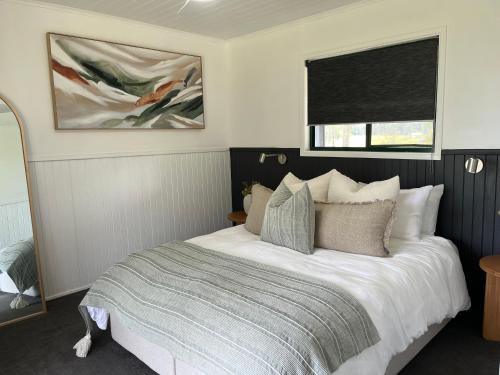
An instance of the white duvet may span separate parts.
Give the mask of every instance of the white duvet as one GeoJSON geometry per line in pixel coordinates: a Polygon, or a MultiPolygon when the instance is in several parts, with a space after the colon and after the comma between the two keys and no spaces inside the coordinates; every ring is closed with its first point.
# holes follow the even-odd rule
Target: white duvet
{"type": "Polygon", "coordinates": [[[448,240],[440,237],[426,236],[420,241],[414,242],[391,239],[389,247],[392,256],[385,258],[380,258],[358,255],[323,249],[316,249],[312,255],[305,255],[287,248],[260,241],[259,237],[249,232],[242,226],[237,226],[195,238],[188,241],[203,247],[215,250],[330,281],[343,288],[357,298],[367,311],[378,330],[381,341],[346,362],[336,371],[335,375],[369,374],[380,375],[384,374],[389,362],[394,355],[404,350],[416,338],[423,334],[429,326],[455,316],[458,312],[469,308],[470,302],[463,272],[456,247],[448,240]]]}
{"type": "MultiPolygon", "coordinates": [[[[249,232],[241,225],[194,238],[188,241],[203,247],[330,281],[343,288],[354,296],[364,306],[378,330],[381,341],[346,362],[336,371],[335,375],[369,374],[378,375],[384,374],[389,362],[394,355],[405,350],[412,341],[423,334],[429,326],[455,316],[458,312],[469,308],[470,302],[463,272],[456,248],[450,241],[440,237],[426,236],[420,241],[414,242],[391,239],[389,248],[392,256],[385,258],[380,258],[358,255],[323,249],[316,249],[312,255],[305,255],[287,248],[260,241],[259,237],[249,232]]],[[[100,327],[105,328],[107,321],[107,313],[90,307],[89,312],[100,327]]]]}

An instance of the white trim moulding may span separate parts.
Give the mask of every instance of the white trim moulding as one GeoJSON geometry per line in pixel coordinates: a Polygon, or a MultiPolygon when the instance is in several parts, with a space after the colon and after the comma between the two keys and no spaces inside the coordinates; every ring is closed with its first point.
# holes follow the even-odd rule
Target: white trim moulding
{"type": "Polygon", "coordinates": [[[50,301],[59,298],[75,293],[88,289],[92,286],[92,284],[88,284],[80,287],[75,288],[62,292],[54,294],[45,298],[46,301],[50,301]]]}
{"type": "Polygon", "coordinates": [[[159,150],[131,151],[130,152],[126,151],[105,153],[71,154],[41,155],[33,155],[29,157],[29,163],[38,162],[71,160],[81,160],[96,159],[111,158],[134,157],[176,154],[189,154],[200,153],[223,152],[229,152],[229,147],[214,147],[210,148],[204,147],[206,148],[190,149],[181,149],[159,150]]]}

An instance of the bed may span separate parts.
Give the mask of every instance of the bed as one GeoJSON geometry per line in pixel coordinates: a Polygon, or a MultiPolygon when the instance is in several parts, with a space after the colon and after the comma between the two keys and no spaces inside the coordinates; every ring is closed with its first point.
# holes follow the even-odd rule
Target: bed
{"type": "MultiPolygon", "coordinates": [[[[194,238],[186,242],[223,253],[247,259],[302,275],[307,275],[339,286],[347,291],[363,305],[380,334],[380,341],[343,363],[334,373],[338,375],[349,374],[397,374],[444,325],[459,312],[469,308],[470,302],[463,273],[456,248],[449,240],[434,236],[424,236],[422,240],[413,242],[391,239],[390,246],[391,256],[387,258],[376,258],[316,248],[313,255],[305,255],[289,249],[264,242],[240,225],[207,235],[194,238]]],[[[126,327],[117,312],[110,315],[112,337],[159,374],[180,375],[204,374],[196,364],[177,359],[165,349],[147,340],[126,327]]],[[[102,327],[106,326],[107,314],[101,310],[90,308],[93,318],[102,327]]]]}
{"type": "Polygon", "coordinates": [[[11,304],[11,308],[18,309],[26,307],[30,304],[22,298],[23,295],[33,296],[35,297],[39,295],[39,291],[37,285],[37,276],[36,259],[33,238],[31,237],[25,240],[18,241],[0,250],[0,291],[8,293],[12,293],[16,295],[11,304]]]}

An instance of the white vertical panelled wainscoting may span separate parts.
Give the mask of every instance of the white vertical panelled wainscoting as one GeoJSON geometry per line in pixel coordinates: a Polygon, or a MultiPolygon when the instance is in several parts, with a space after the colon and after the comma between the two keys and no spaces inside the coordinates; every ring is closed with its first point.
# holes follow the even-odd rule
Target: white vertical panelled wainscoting
{"type": "Polygon", "coordinates": [[[20,240],[26,239],[32,236],[32,229],[29,202],[27,200],[23,201],[3,204],[0,204],[0,249],[1,249],[20,240]]]}
{"type": "Polygon", "coordinates": [[[30,161],[34,188],[34,201],[45,291],[48,298],[59,296],[85,287],[95,281],[106,269],[132,252],[162,244],[172,240],[183,240],[230,226],[227,215],[231,208],[231,191],[229,151],[214,151],[138,156],[114,157],[73,160],[30,161]]]}

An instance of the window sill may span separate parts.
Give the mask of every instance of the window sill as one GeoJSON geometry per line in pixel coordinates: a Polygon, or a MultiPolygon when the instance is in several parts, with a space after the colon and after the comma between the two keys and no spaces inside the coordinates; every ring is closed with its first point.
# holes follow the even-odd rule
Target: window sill
{"type": "Polygon", "coordinates": [[[316,157],[333,157],[356,158],[367,158],[390,159],[404,159],[427,160],[441,160],[441,155],[440,151],[426,153],[422,152],[387,152],[365,151],[334,151],[328,150],[322,151],[316,150],[312,150],[301,148],[300,153],[301,156],[316,157]]]}

